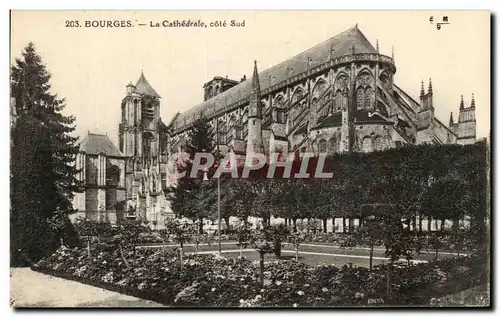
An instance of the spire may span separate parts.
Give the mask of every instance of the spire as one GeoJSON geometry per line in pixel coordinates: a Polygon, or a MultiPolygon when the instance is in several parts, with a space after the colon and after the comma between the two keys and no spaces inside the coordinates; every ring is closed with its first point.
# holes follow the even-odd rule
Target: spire
{"type": "Polygon", "coordinates": [[[450,112],[450,117],[449,126],[451,127],[454,123],[453,116],[453,112],[450,112]]]}
{"type": "Polygon", "coordinates": [[[379,41],[377,38],[376,43],[376,50],[378,54],[379,52],[379,41]]]}
{"type": "Polygon", "coordinates": [[[137,86],[136,87],[135,91],[140,94],[146,95],[154,97],[161,98],[160,97],[152,87],[146,79],[141,69],[141,75],[135,86],[137,86]]]}
{"type": "Polygon", "coordinates": [[[394,56],[394,45],[392,45],[391,57],[393,60],[393,62],[395,57],[394,56]]]}
{"type": "Polygon", "coordinates": [[[464,108],[464,104],[463,95],[461,95],[460,110],[463,110],[464,108]]]}
{"type": "Polygon", "coordinates": [[[257,61],[254,61],[254,68],[251,86],[251,91],[249,105],[249,116],[260,118],[262,117],[261,97],[260,88],[260,84],[257,66],[257,61]]]}
{"type": "Polygon", "coordinates": [[[425,93],[424,88],[424,83],[425,82],[421,81],[421,87],[420,96],[423,97],[425,93]]]}
{"type": "Polygon", "coordinates": [[[472,93],[471,106],[471,107],[475,107],[475,100],[474,93],[472,93]]]}
{"type": "Polygon", "coordinates": [[[430,77],[429,80],[428,94],[432,94],[433,93],[432,86],[432,82],[430,77]]]}

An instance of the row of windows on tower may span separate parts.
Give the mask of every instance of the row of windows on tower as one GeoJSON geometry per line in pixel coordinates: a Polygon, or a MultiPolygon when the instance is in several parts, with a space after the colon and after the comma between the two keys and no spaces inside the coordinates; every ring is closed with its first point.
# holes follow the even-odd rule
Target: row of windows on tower
{"type": "MultiPolygon", "coordinates": [[[[127,122],[131,123],[135,122],[138,118],[137,108],[138,100],[134,100],[134,103],[133,101],[134,106],[129,108],[127,108],[125,104],[122,104],[122,122],[127,122]]],[[[143,102],[141,109],[143,119],[144,118],[153,119],[155,115],[155,105],[151,102],[145,102],[144,104],[143,102]]]]}
{"type": "MultiPolygon", "coordinates": [[[[120,171],[119,167],[115,165],[110,165],[106,170],[106,186],[113,187],[120,186],[120,171]]],[[[89,162],[87,163],[85,179],[87,185],[97,185],[98,173],[98,168],[93,163],[89,162]]]]}

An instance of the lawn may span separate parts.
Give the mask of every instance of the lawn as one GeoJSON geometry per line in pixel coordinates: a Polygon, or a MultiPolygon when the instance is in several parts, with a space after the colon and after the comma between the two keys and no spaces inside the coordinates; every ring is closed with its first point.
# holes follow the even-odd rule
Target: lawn
{"type": "MultiPolygon", "coordinates": [[[[299,247],[299,261],[306,264],[316,266],[316,265],[333,264],[340,267],[340,266],[352,264],[354,266],[369,267],[369,250],[366,248],[343,248],[330,244],[313,243],[315,244],[305,243],[299,247]]],[[[282,256],[278,258],[273,254],[266,254],[265,261],[286,260],[295,260],[295,251],[292,245],[287,244],[282,251],[282,256]]],[[[239,248],[235,242],[228,242],[226,241],[221,244],[222,255],[229,258],[236,258],[240,255],[239,248]]],[[[381,264],[388,261],[385,257],[385,251],[380,248],[376,248],[373,253],[373,265],[381,264]]],[[[218,252],[218,243],[216,242],[210,245],[202,244],[198,245],[198,251],[202,253],[214,252],[218,252]]],[[[425,251],[415,257],[415,260],[422,261],[428,261],[434,258],[435,254],[431,251],[425,251]]],[[[257,252],[250,248],[244,249],[244,256],[251,261],[259,260],[259,256],[257,252]]],[[[196,247],[192,244],[186,244],[183,249],[187,253],[196,253],[196,247]]],[[[438,256],[441,257],[457,256],[448,253],[443,253],[438,256]]],[[[145,248],[158,248],[158,246],[149,246],[145,248]]],[[[164,248],[171,248],[175,245],[168,245],[164,248]]]]}

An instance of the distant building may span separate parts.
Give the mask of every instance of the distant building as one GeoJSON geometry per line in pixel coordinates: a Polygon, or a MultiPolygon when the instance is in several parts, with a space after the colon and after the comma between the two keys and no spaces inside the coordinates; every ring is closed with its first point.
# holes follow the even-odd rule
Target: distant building
{"type": "Polygon", "coordinates": [[[83,184],[84,190],[82,193],[75,193],[74,202],[74,208],[79,211],[75,214],[71,216],[75,218],[82,217],[102,221],[108,221],[115,223],[127,216],[125,202],[126,195],[125,186],[125,167],[126,159],[123,155],[110,140],[107,135],[93,134],[89,133],[83,140],[79,147],[81,152],[77,155],[76,162],[76,166],[80,171],[76,178],[83,184]]]}

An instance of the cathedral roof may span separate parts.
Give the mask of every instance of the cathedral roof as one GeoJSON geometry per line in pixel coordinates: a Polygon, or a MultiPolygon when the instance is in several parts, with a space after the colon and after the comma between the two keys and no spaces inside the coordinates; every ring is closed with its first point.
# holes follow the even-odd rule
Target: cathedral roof
{"type": "Polygon", "coordinates": [[[87,153],[85,154],[98,155],[103,153],[107,156],[122,157],[124,156],[118,149],[110,140],[107,135],[95,134],[89,133],[83,140],[80,145],[80,151],[87,153]]]}
{"type": "MultiPolygon", "coordinates": [[[[350,54],[356,53],[377,53],[376,50],[358,28],[359,27],[355,26],[295,56],[265,70],[259,73],[260,85],[262,91],[269,87],[316,66],[323,64],[331,59],[350,54]]],[[[203,108],[203,112],[210,117],[216,111],[249,96],[251,89],[251,81],[245,81],[228,90],[192,108],[181,114],[176,121],[181,125],[177,126],[181,128],[184,124],[184,118],[188,124],[203,108]]]]}
{"type": "Polygon", "coordinates": [[[160,97],[152,87],[146,79],[143,73],[141,73],[141,75],[135,86],[135,92],[141,94],[150,96],[158,98],[160,98],[160,97]]]}
{"type": "Polygon", "coordinates": [[[330,127],[340,125],[342,124],[342,114],[340,113],[336,113],[322,119],[318,125],[313,128],[313,130],[330,127]]]}

